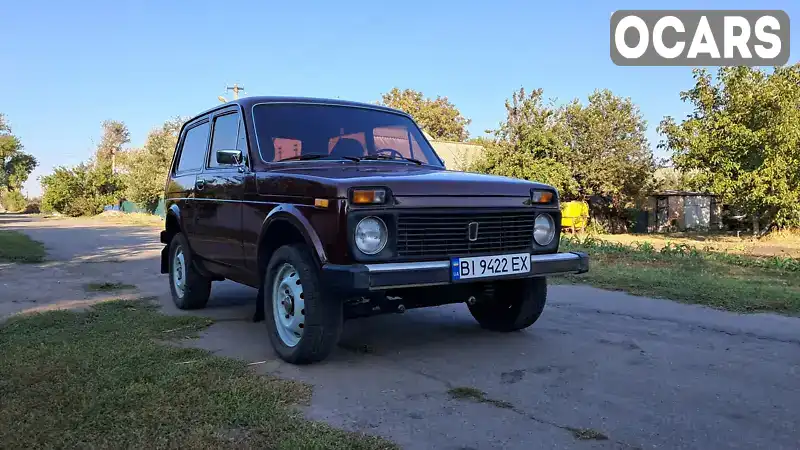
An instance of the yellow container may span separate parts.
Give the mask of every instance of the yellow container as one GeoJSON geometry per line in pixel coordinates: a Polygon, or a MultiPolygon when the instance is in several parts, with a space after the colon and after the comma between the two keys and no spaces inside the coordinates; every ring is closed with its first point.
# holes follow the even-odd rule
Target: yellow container
{"type": "Polygon", "coordinates": [[[562,221],[561,223],[563,228],[567,228],[580,229],[585,228],[588,223],[589,213],[588,203],[580,201],[571,201],[562,204],[562,221]]]}

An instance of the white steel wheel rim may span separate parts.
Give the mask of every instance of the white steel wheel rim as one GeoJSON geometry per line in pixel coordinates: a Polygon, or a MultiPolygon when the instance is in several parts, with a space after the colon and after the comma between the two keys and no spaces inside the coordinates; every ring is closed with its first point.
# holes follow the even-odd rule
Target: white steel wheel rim
{"type": "Polygon", "coordinates": [[[273,280],[272,293],[273,315],[278,335],[284,344],[289,347],[295,347],[302,337],[305,323],[305,307],[303,287],[298,272],[291,264],[285,263],[278,270],[273,280]]]}
{"type": "Polygon", "coordinates": [[[181,299],[185,293],[186,277],[186,267],[184,253],[181,247],[177,247],[173,261],[173,271],[172,275],[174,287],[176,292],[181,299]]]}

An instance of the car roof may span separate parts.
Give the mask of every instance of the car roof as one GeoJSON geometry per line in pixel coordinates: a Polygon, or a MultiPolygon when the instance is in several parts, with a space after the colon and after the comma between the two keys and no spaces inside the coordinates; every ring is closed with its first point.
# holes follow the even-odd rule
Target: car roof
{"type": "Polygon", "coordinates": [[[399,114],[410,117],[406,112],[396,109],[374,104],[335,99],[304,97],[264,96],[253,96],[249,97],[245,97],[227,102],[214,107],[193,116],[188,122],[190,122],[201,116],[205,115],[219,109],[233,105],[239,105],[246,111],[256,104],[269,103],[287,103],[310,104],[316,104],[332,106],[341,106],[372,109],[382,111],[399,114]]]}

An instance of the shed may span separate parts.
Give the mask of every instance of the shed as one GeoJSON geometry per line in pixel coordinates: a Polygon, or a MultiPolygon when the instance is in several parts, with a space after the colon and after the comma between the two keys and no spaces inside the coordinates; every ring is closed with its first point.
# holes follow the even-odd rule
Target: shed
{"type": "Polygon", "coordinates": [[[670,190],[659,192],[650,196],[648,200],[648,232],[701,230],[722,229],[721,216],[721,206],[714,194],[699,192],[670,190]]]}

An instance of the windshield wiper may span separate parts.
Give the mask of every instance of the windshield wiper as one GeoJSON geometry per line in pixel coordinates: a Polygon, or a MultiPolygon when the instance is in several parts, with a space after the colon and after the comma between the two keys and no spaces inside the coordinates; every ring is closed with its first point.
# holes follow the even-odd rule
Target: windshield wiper
{"type": "Polygon", "coordinates": [[[298,160],[302,161],[309,160],[321,159],[325,158],[332,159],[342,159],[349,160],[357,162],[361,160],[361,158],[350,156],[332,156],[328,154],[316,153],[309,154],[304,154],[290,157],[278,160],[280,162],[298,160]]]}
{"type": "Polygon", "coordinates": [[[366,160],[400,160],[412,162],[418,165],[423,165],[424,163],[417,159],[402,156],[398,155],[397,157],[377,154],[369,155],[360,158],[366,160]]]}

